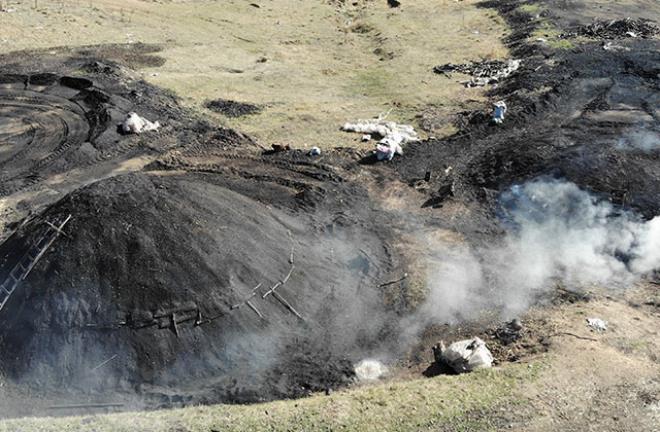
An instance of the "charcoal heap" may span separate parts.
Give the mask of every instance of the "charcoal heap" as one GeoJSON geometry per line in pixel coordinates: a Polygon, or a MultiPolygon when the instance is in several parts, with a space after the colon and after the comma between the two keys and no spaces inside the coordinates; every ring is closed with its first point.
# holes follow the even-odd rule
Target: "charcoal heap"
{"type": "Polygon", "coordinates": [[[660,33],[660,29],[650,21],[643,19],[636,19],[626,18],[621,20],[605,21],[597,21],[591,24],[579,27],[574,31],[561,35],[564,37],[585,36],[584,37],[604,39],[627,38],[650,38],[660,33]]]}
{"type": "Polygon", "coordinates": [[[506,61],[494,60],[492,61],[472,62],[460,64],[454,64],[450,63],[434,67],[434,73],[448,75],[452,73],[460,73],[470,75],[472,79],[463,83],[468,87],[484,86],[488,84],[496,84],[502,79],[507,77],[520,68],[521,60],[510,60],[506,61]]]}

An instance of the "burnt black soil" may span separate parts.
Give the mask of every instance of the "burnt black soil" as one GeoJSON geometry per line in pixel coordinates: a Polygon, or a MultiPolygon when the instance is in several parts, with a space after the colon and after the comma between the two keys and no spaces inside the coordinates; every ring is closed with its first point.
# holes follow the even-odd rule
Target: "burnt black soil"
{"type": "Polygon", "coordinates": [[[180,108],[175,96],[133,78],[127,65],[134,67],[153,64],[149,58],[157,48],[138,44],[127,46],[109,46],[72,49],[61,48],[42,52],[21,52],[0,56],[0,119],[2,147],[0,153],[0,196],[6,197],[17,193],[38,195],[48,186],[48,199],[37,197],[24,203],[23,207],[33,214],[58,197],[80,186],[110,174],[128,160],[137,157],[156,157],[168,150],[201,142],[222,149],[251,149],[257,147],[249,138],[229,130],[215,127],[180,108]],[[153,121],[160,121],[164,128],[146,135],[121,136],[117,127],[131,110],[153,121]]]}
{"type": "Polygon", "coordinates": [[[213,127],[180,108],[176,98],[145,83],[128,79],[122,65],[109,59],[45,56],[36,64],[32,53],[6,69],[0,91],[5,148],[3,193],[8,197],[25,196],[21,204],[30,214],[0,248],[0,272],[4,277],[48,226],[71,215],[71,222],[0,312],[0,352],[2,374],[24,391],[39,395],[41,402],[3,408],[5,415],[35,414],[50,404],[119,401],[127,408],[153,408],[194,403],[251,402],[301,396],[350,384],[354,380],[353,364],[377,350],[386,349],[394,334],[395,318],[406,306],[386,302],[378,286],[397,265],[386,214],[369,197],[365,187],[349,179],[359,165],[338,153],[315,158],[297,150],[267,156],[251,139],[235,131],[213,127]],[[159,131],[138,136],[118,134],[116,126],[130,110],[165,125],[159,131]],[[143,169],[119,176],[111,170],[139,157],[153,160],[143,169]],[[77,179],[66,187],[52,179],[74,175],[77,179]],[[55,72],[47,74],[28,73],[45,67],[55,72]],[[267,291],[282,282],[274,294],[267,291]]]}
{"type": "Polygon", "coordinates": [[[205,105],[208,109],[232,118],[236,118],[248,115],[257,114],[261,112],[262,108],[256,105],[252,104],[223,99],[216,99],[206,103],[205,105]]]}
{"type": "Polygon", "coordinates": [[[12,354],[3,358],[3,370],[19,384],[57,393],[59,387],[69,397],[139,394],[145,407],[155,407],[172,402],[248,402],[298,396],[346,385],[353,377],[352,366],[387,332],[388,312],[376,287],[383,278],[389,260],[384,243],[387,234],[375,229],[380,217],[368,208],[356,211],[356,200],[365,194],[358,187],[343,195],[343,205],[326,195],[336,205],[327,214],[323,203],[316,202],[314,215],[307,216],[284,208],[296,202],[287,188],[256,182],[227,180],[216,174],[153,171],[116,177],[96,183],[78,191],[52,206],[46,213],[25,226],[3,246],[5,262],[13,262],[12,251],[23,251],[46,226],[41,221],[56,221],[74,215],[63,236],[36,267],[3,312],[1,352],[12,354]],[[355,223],[337,216],[348,211],[358,220],[374,222],[355,223]],[[283,207],[275,208],[258,201],[266,196],[283,207]],[[274,294],[263,296],[279,281],[286,281],[274,294]],[[352,313],[362,308],[371,314],[352,313]]]}
{"type": "Polygon", "coordinates": [[[483,7],[497,8],[516,29],[509,40],[515,58],[523,58],[523,65],[515,76],[490,92],[493,101],[505,100],[509,108],[503,125],[491,124],[488,111],[471,114],[469,124],[462,132],[447,140],[415,143],[407,147],[406,156],[396,162],[398,172],[412,184],[425,177],[425,171],[432,171],[433,177],[426,206],[439,208],[448,202],[462,202],[477,212],[487,208],[494,208],[494,198],[507,187],[544,174],[565,178],[622,206],[632,208],[648,217],[656,216],[660,210],[660,182],[657,169],[660,151],[649,146],[623,146],[638,130],[648,131],[648,140],[659,141],[657,132],[660,120],[660,41],[628,39],[616,41],[626,47],[615,52],[603,49],[600,43],[586,43],[569,50],[553,50],[541,45],[530,44],[524,39],[534,27],[534,19],[515,10],[516,1],[484,2],[483,7]],[[447,166],[454,168],[447,176],[443,173],[447,166]]]}
{"type": "Polygon", "coordinates": [[[602,39],[631,38],[650,38],[660,33],[660,29],[653,23],[643,19],[634,20],[630,18],[624,18],[626,19],[607,21],[597,21],[591,24],[580,26],[571,32],[564,34],[564,37],[576,36],[583,36],[591,38],[602,39]]]}
{"type": "Polygon", "coordinates": [[[9,195],[35,183],[50,173],[54,173],[67,164],[66,159],[79,150],[86,143],[95,150],[116,150],[113,141],[112,112],[115,107],[128,106],[128,101],[117,98],[112,100],[110,95],[95,87],[90,80],[52,74],[13,75],[5,74],[0,79],[0,126],[3,130],[2,139],[4,149],[0,163],[2,169],[0,195],[9,195]]]}

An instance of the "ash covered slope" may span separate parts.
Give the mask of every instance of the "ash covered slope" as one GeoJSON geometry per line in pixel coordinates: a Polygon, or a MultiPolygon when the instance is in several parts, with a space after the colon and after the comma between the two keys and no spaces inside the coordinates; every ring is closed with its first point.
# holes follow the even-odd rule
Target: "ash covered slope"
{"type": "MultiPolygon", "coordinates": [[[[660,40],[633,38],[616,40],[617,50],[605,49],[602,41],[582,43],[569,50],[553,49],[540,42],[530,43],[528,39],[540,20],[518,10],[519,2],[512,0],[484,2],[482,6],[497,9],[512,25],[515,30],[508,40],[514,57],[523,59],[523,66],[514,76],[489,92],[494,101],[505,100],[509,108],[504,124],[495,125],[490,122],[487,113],[475,113],[468,128],[446,141],[432,140],[410,144],[406,150],[406,157],[396,162],[399,173],[410,182],[423,177],[426,170],[442,173],[448,166],[453,168],[449,174],[435,176],[427,206],[441,207],[444,202],[453,200],[468,203],[474,210],[485,205],[494,207],[499,193],[512,185],[522,183],[544,175],[567,179],[583,188],[597,193],[625,208],[632,208],[650,219],[660,213],[660,179],[657,168],[660,154],[660,101],[658,89],[660,82],[660,40]]],[[[561,13],[571,17],[570,10],[563,12],[562,2],[552,2],[551,15],[561,13]]],[[[544,8],[546,2],[536,2],[544,8]]]]}
{"type": "MultiPolygon", "coordinates": [[[[203,143],[218,149],[239,149],[246,153],[259,148],[251,139],[239,133],[211,125],[180,106],[175,95],[154,87],[141,80],[138,74],[125,66],[151,64],[159,58],[147,54],[156,48],[138,44],[129,46],[115,45],[12,53],[0,56],[0,198],[5,199],[0,224],[10,227],[28,215],[37,213],[74,190],[117,173],[136,172],[169,150],[203,143]],[[163,128],[145,135],[123,135],[118,127],[130,111],[148,119],[161,122],[163,128]]],[[[3,240],[10,230],[3,230],[3,240]]]]}
{"type": "MultiPolygon", "coordinates": [[[[42,228],[38,221],[73,215],[66,233],[41,260],[2,313],[3,332],[0,336],[1,367],[21,383],[38,386],[45,393],[56,390],[66,393],[139,393],[147,398],[160,393],[185,394],[189,401],[250,401],[303,394],[344,383],[351,375],[351,357],[377,339],[384,322],[376,314],[384,309],[374,287],[383,268],[369,263],[387,263],[384,247],[366,224],[347,226],[329,235],[322,220],[290,215],[228,189],[219,175],[154,172],[115,177],[81,189],[52,206],[40,220],[27,225],[1,247],[6,264],[17,250],[23,250],[42,228]],[[280,280],[287,282],[266,298],[262,296],[280,280]],[[363,308],[371,315],[357,312],[363,308]]],[[[273,196],[284,192],[275,186],[259,185],[262,195],[267,188],[273,196]]]]}

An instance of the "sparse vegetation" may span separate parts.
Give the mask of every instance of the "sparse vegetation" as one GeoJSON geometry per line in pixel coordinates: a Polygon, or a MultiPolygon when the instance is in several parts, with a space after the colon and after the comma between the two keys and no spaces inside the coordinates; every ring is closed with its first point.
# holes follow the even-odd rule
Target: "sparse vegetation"
{"type": "Polygon", "coordinates": [[[496,429],[487,418],[470,414],[490,411],[503,402],[512,403],[522,397],[520,391],[523,385],[535,381],[544,367],[541,362],[494,370],[483,370],[469,375],[451,376],[381,384],[338,392],[329,396],[321,395],[297,401],[280,401],[261,405],[194,407],[176,410],[135,414],[129,413],[95,417],[77,417],[61,419],[27,419],[0,423],[0,431],[15,432],[23,430],[80,432],[93,430],[97,432],[179,431],[183,432],[232,431],[282,431],[299,430],[312,431],[339,430],[362,431],[434,431],[441,427],[445,430],[462,431],[487,431],[496,429]]]}
{"type": "MultiPolygon", "coordinates": [[[[11,43],[0,44],[0,51],[109,43],[130,44],[141,42],[161,45],[164,64],[141,68],[142,76],[149,82],[176,92],[184,102],[220,124],[242,130],[264,143],[284,142],[297,146],[360,145],[359,140],[338,130],[342,123],[360,118],[369,118],[392,109],[397,121],[411,121],[428,106],[440,104],[456,108],[466,99],[484,101],[483,91],[479,89],[466,90],[455,80],[434,76],[428,72],[437,64],[487,58],[507,58],[508,52],[500,41],[506,30],[503,20],[492,11],[473,7],[479,1],[417,0],[397,9],[388,8],[387,2],[343,2],[274,0],[253,8],[248,2],[225,1],[185,2],[153,2],[131,1],[130,5],[112,0],[67,2],[63,10],[56,1],[42,1],[38,12],[24,2],[16,5],[18,12],[3,16],[3,37],[11,38],[11,43]],[[230,119],[206,109],[205,102],[215,99],[235,100],[266,107],[260,114],[230,119]]],[[[452,132],[452,128],[440,126],[428,133],[439,136],[452,132]]]]}

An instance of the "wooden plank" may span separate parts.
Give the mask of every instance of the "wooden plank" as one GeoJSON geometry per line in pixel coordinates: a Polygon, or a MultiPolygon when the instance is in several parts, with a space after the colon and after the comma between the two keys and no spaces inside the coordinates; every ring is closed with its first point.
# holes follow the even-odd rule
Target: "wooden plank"
{"type": "Polygon", "coordinates": [[[88,404],[82,404],[60,405],[55,405],[48,407],[48,409],[55,410],[75,409],[88,408],[105,408],[116,407],[116,408],[125,406],[121,403],[90,403],[88,404]]]}
{"type": "Polygon", "coordinates": [[[275,292],[275,290],[281,286],[282,286],[287,283],[291,276],[296,266],[292,264],[290,269],[288,273],[285,277],[285,278],[280,281],[274,285],[271,289],[262,295],[263,300],[264,299],[269,295],[275,292]]]}
{"type": "Polygon", "coordinates": [[[304,318],[294,309],[292,305],[285,300],[280,294],[274,291],[273,292],[273,296],[279,301],[291,312],[297,317],[302,320],[304,321],[304,318]]]}
{"type": "Polygon", "coordinates": [[[258,309],[249,301],[246,302],[246,304],[260,317],[258,318],[264,319],[264,317],[258,309]]]}
{"type": "Polygon", "coordinates": [[[277,282],[271,289],[262,295],[263,300],[264,299],[269,295],[275,291],[282,283],[281,282],[277,282]]]}
{"type": "Polygon", "coordinates": [[[179,332],[178,325],[176,319],[176,313],[172,313],[171,318],[171,322],[173,330],[177,337],[179,337],[179,332]]]}
{"type": "MultiPolygon", "coordinates": [[[[60,227],[55,226],[55,225],[50,222],[46,220],[44,223],[54,230],[59,234],[68,237],[68,235],[64,232],[62,230],[63,225],[60,227]]],[[[65,223],[69,221],[67,219],[67,221],[65,223]]]]}
{"type": "Polygon", "coordinates": [[[114,355],[100,364],[93,368],[92,371],[95,371],[101,368],[119,356],[116,354],[114,355]]]}

